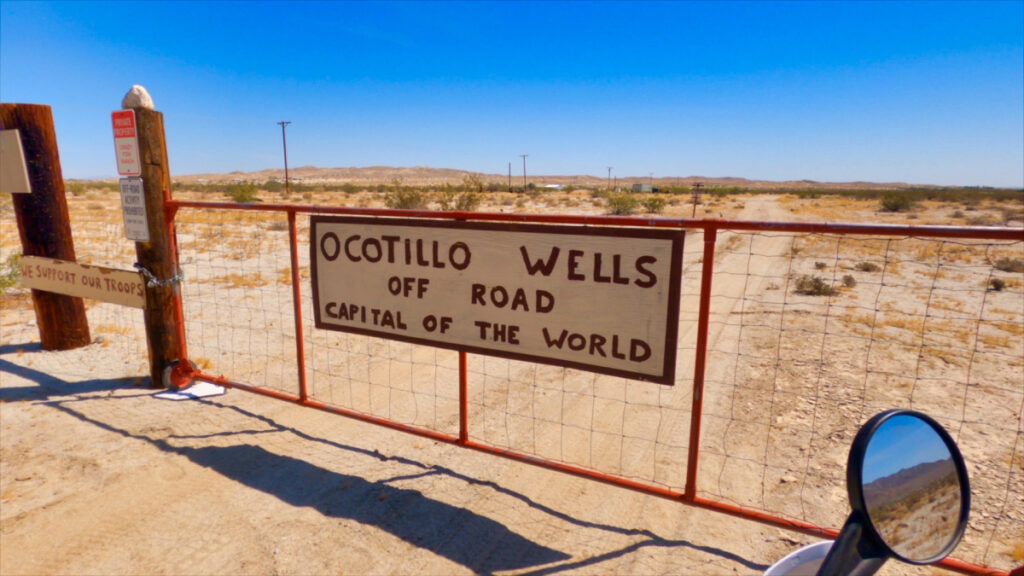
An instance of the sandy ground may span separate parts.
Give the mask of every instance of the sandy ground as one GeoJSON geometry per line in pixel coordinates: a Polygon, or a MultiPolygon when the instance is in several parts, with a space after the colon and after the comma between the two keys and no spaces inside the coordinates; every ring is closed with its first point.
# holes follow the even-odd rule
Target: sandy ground
{"type": "MultiPolygon", "coordinates": [[[[0,342],[0,574],[493,574],[756,574],[812,538],[431,441],[238,391],[199,401],[175,402],[157,399],[140,376],[147,370],[137,348],[105,333],[92,346],[69,352],[42,352],[25,303],[7,299],[0,342]]],[[[764,410],[744,401],[749,391],[740,386],[708,396],[706,410],[728,418],[709,418],[704,434],[710,455],[700,483],[713,494],[730,494],[766,480],[742,474],[742,463],[713,456],[743,451],[754,439],[743,410],[764,410]]],[[[757,249],[757,259],[737,248],[719,260],[720,273],[746,276],[748,281],[719,284],[720,316],[769,313],[751,306],[750,294],[772,293],[772,267],[793,249],[790,238],[767,238],[757,249]]],[[[707,215],[769,220],[793,218],[786,205],[775,198],[755,197],[745,202],[721,202],[707,215]]],[[[724,320],[712,325],[712,351],[727,356],[769,337],[749,328],[745,337],[734,337],[735,326],[724,320]]],[[[1020,497],[1012,495],[982,512],[1019,518],[1010,524],[989,523],[986,527],[1010,526],[1005,538],[1016,539],[1024,509],[1020,497]]],[[[756,505],[766,507],[818,478],[782,476],[756,505]]],[[[1021,462],[1019,445],[969,435],[960,441],[992,446],[990,458],[1021,462]]],[[[800,409],[783,410],[781,395],[770,411],[780,419],[767,430],[800,430],[800,409]]],[[[844,489],[834,485],[820,504],[838,523],[846,514],[844,489]]],[[[888,563],[884,574],[940,574],[939,570],[888,563]]],[[[835,415],[854,420],[878,399],[860,397],[854,408],[835,415]]],[[[834,447],[818,446],[825,454],[841,454],[850,437],[838,433],[834,447]]],[[[1012,395],[1004,400],[1020,429],[1019,399],[1012,395]]],[[[696,334],[683,331],[679,348],[687,349],[696,334]]],[[[683,310],[695,309],[695,294],[684,294],[683,310]]],[[[700,242],[688,237],[687,251],[700,250],[700,242]]],[[[1008,553],[997,558],[1005,569],[1012,564],[1008,553]]],[[[711,382],[729,379],[711,371],[711,382]]],[[[220,369],[214,352],[204,353],[220,369]]],[[[1011,381],[1022,367],[1011,365],[1011,381]]],[[[685,431],[686,421],[669,424],[685,431]]],[[[817,516],[805,510],[793,516],[817,516]]]]}

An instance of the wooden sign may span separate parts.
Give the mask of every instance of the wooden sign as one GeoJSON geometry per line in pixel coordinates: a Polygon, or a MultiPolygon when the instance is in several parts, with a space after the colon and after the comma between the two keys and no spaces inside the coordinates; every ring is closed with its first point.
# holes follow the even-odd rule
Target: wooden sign
{"type": "Polygon", "coordinates": [[[123,176],[141,176],[141,165],[135,111],[130,109],[116,111],[111,113],[118,173],[123,176]]]}
{"type": "Polygon", "coordinates": [[[13,129],[9,130],[0,130],[0,193],[31,193],[31,187],[19,130],[13,129]]]}
{"type": "Polygon", "coordinates": [[[21,261],[21,283],[24,287],[49,292],[93,299],[136,308],[143,308],[145,304],[145,287],[143,279],[138,272],[113,269],[33,256],[22,256],[21,261]]]}
{"type": "Polygon", "coordinates": [[[671,385],[674,381],[684,231],[678,230],[478,223],[315,215],[311,217],[311,257],[315,326],[322,328],[522,360],[552,364],[671,385]]]}

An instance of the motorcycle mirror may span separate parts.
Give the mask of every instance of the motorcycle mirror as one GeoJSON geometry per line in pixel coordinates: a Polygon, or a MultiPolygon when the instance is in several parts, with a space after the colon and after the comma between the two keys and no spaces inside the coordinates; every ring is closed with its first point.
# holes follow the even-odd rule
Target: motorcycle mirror
{"type": "Polygon", "coordinates": [[[944,558],[957,546],[966,528],[970,506],[969,480],[963,459],[954,441],[942,426],[925,414],[908,410],[890,410],[873,416],[856,435],[848,458],[847,484],[852,512],[818,571],[818,575],[870,576],[891,556],[912,564],[931,564],[944,558]]]}

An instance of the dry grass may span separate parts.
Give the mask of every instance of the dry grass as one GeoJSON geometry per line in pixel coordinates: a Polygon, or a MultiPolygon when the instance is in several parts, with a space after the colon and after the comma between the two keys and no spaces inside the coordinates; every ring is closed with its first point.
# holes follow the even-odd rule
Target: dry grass
{"type": "Polygon", "coordinates": [[[265,286],[269,283],[259,275],[255,274],[248,274],[231,273],[210,278],[206,281],[216,284],[225,285],[231,288],[255,288],[265,286]]]}

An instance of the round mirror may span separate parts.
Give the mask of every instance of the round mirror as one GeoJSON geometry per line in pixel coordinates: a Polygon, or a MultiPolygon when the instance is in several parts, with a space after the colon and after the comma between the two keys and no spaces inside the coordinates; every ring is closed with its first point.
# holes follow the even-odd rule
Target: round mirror
{"type": "Polygon", "coordinates": [[[923,414],[903,409],[880,413],[865,425],[855,442],[855,449],[851,451],[850,485],[851,505],[862,512],[882,543],[897,557],[910,563],[925,564],[936,562],[950,553],[963,535],[969,510],[969,485],[963,459],[949,434],[935,421],[923,414]]]}

